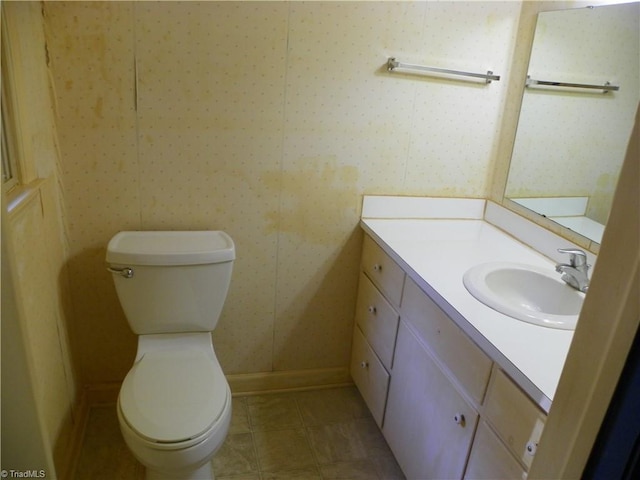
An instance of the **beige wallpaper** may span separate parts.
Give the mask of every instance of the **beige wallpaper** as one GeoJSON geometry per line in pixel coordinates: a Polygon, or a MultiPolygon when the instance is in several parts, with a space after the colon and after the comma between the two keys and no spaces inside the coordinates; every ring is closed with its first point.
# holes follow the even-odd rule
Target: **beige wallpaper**
{"type": "Polygon", "coordinates": [[[129,368],[135,352],[135,337],[129,331],[103,263],[107,241],[119,229],[224,229],[234,238],[238,253],[230,293],[213,342],[227,374],[346,366],[348,362],[361,238],[357,223],[362,193],[484,197],[489,189],[520,6],[519,2],[79,2],[44,2],[47,43],[56,95],[72,258],[70,264],[83,379],[86,383],[120,380],[129,368]],[[487,86],[465,82],[387,73],[383,67],[390,55],[410,63],[478,71],[492,69],[504,79],[487,86]]]}

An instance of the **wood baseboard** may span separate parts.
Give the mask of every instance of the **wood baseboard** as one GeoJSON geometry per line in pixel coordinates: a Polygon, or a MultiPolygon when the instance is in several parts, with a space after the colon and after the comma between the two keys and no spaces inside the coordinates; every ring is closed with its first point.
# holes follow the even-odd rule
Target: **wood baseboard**
{"type": "Polygon", "coordinates": [[[336,368],[313,369],[290,371],[226,375],[233,395],[245,395],[258,394],[281,391],[289,391],[331,387],[349,385],[353,383],[347,367],[340,367],[336,368]]]}
{"type": "MultiPolygon", "coordinates": [[[[225,375],[234,395],[243,395],[258,394],[281,391],[287,391],[344,386],[353,384],[348,367],[338,367],[334,368],[312,369],[289,371],[265,372],[225,375]]],[[[115,404],[117,400],[121,384],[119,381],[110,383],[86,385],[83,396],[89,407],[96,405],[115,404]]]]}

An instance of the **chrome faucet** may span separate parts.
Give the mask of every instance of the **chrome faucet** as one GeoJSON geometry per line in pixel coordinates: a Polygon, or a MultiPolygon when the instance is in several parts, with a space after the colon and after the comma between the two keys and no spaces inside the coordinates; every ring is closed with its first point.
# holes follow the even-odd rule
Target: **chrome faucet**
{"type": "Polygon", "coordinates": [[[569,248],[565,249],[561,248],[557,250],[560,253],[565,253],[570,255],[569,264],[557,264],[555,268],[557,272],[562,274],[561,279],[574,288],[582,292],[587,292],[589,285],[587,257],[585,252],[579,249],[569,248]]]}

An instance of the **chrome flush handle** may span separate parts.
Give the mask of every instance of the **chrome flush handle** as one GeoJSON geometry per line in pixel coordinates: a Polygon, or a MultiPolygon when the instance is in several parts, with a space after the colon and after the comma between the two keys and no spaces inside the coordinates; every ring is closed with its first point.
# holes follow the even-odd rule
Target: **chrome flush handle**
{"type": "Polygon", "coordinates": [[[110,273],[122,276],[126,278],[132,278],[134,274],[134,270],[130,267],[126,267],[119,269],[115,268],[107,267],[107,271],[111,272],[110,273]]]}

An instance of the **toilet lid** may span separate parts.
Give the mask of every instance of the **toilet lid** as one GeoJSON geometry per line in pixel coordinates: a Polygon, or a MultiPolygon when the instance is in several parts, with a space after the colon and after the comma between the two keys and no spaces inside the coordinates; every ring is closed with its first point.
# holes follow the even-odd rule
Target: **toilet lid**
{"type": "Polygon", "coordinates": [[[196,437],[208,430],[221,414],[227,400],[227,384],[222,371],[216,361],[202,351],[194,349],[147,352],[132,368],[126,376],[121,388],[119,399],[121,412],[129,425],[143,438],[158,443],[173,443],[185,441],[196,437]]]}

